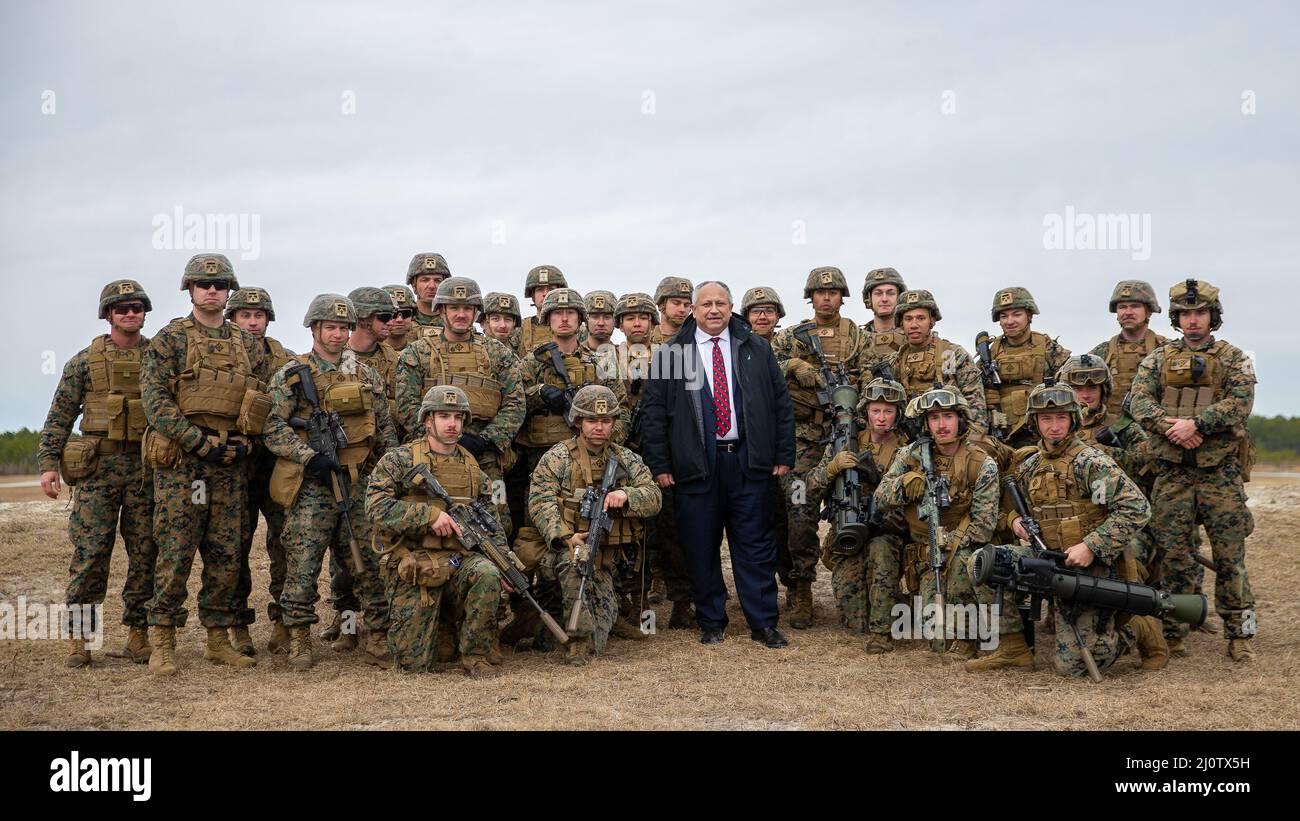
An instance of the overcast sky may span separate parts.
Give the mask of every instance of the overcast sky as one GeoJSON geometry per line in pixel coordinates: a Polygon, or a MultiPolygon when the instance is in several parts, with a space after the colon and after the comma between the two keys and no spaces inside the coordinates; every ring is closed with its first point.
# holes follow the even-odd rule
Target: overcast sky
{"type": "Polygon", "coordinates": [[[944,314],[939,333],[971,349],[999,286],[1026,285],[1044,311],[1034,325],[1080,353],[1116,331],[1105,304],[1116,279],[1146,278],[1166,302],[1169,285],[1192,274],[1222,287],[1227,319],[1220,335],[1257,356],[1259,413],[1300,413],[1300,371],[1294,358],[1300,137],[1297,9],[1291,4],[1052,4],[625,4],[40,3],[6,3],[0,13],[0,269],[9,317],[0,428],[40,427],[63,363],[107,325],[96,319],[98,291],[111,278],[139,278],[155,303],[145,332],[190,309],[178,279],[193,250],[165,230],[173,214],[242,214],[251,233],[226,242],[241,283],[268,288],[279,313],[269,332],[300,352],[310,345],[300,320],[311,295],[402,281],[412,253],[435,249],[485,289],[521,292],[526,270],[542,262],[559,266],[576,289],[651,290],[664,274],[723,279],[734,287],[777,286],[795,322],[809,313],[800,296],[813,266],[839,265],[855,291],[846,314],[865,322],[859,289],[869,268],[896,266],[912,286],[933,289],[944,314]],[[1135,215],[1138,232],[1119,248],[1048,247],[1047,225],[1068,215],[1135,215]]]}

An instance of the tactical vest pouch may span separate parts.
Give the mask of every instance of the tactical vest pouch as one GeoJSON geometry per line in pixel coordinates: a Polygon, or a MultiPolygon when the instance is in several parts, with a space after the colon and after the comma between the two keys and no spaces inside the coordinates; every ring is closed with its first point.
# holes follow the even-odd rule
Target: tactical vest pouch
{"type": "Polygon", "coordinates": [[[140,361],[133,359],[118,359],[111,362],[108,375],[110,392],[130,394],[138,396],[140,392],[140,361]]]}
{"type": "Polygon", "coordinates": [[[1025,357],[1008,357],[997,362],[999,374],[1004,381],[1021,381],[1030,379],[1032,374],[1031,364],[1025,357]]]}
{"type": "Polygon", "coordinates": [[[369,440],[376,435],[376,424],[373,412],[373,394],[360,382],[342,382],[331,385],[326,391],[322,400],[326,410],[338,412],[349,444],[349,450],[353,447],[363,447],[368,454],[369,440]]]}
{"type": "Polygon", "coordinates": [[[452,558],[458,554],[452,551],[418,549],[413,551],[398,547],[396,554],[398,558],[397,574],[400,579],[410,584],[423,588],[435,589],[444,585],[454,574],[457,568],[452,565],[452,558]]]}
{"type": "Polygon", "coordinates": [[[253,387],[260,391],[263,387],[258,380],[239,374],[200,366],[192,372],[179,376],[176,392],[177,403],[181,412],[188,417],[195,415],[206,418],[215,423],[205,426],[222,429],[218,420],[226,421],[226,430],[238,419],[247,389],[253,387]]]}
{"type": "Polygon", "coordinates": [[[1256,443],[1248,431],[1241,431],[1239,438],[1237,453],[1237,459],[1240,466],[1243,483],[1249,482],[1252,469],[1256,461],[1257,455],[1256,443]]]}
{"type": "Polygon", "coordinates": [[[141,447],[142,465],[147,469],[172,468],[178,465],[182,458],[181,449],[176,441],[153,429],[147,428],[143,436],[141,447]]]}
{"type": "Polygon", "coordinates": [[[1010,391],[1003,387],[1000,404],[1000,409],[1007,415],[1009,424],[1018,425],[1025,421],[1028,408],[1028,398],[1029,392],[1024,390],[1010,391]]]}
{"type": "Polygon", "coordinates": [[[265,422],[271,411],[272,403],[269,394],[249,388],[245,390],[236,422],[236,428],[246,436],[257,436],[262,434],[265,422]]]}
{"type": "Polygon", "coordinates": [[[1082,542],[1086,534],[1082,528],[1083,524],[1081,518],[1076,515],[1066,518],[1047,520],[1041,522],[1043,540],[1050,547],[1054,549],[1064,549],[1082,542]]]}
{"type": "Polygon", "coordinates": [[[549,414],[535,414],[530,416],[524,427],[525,436],[521,436],[521,443],[529,447],[541,447],[556,444],[565,440],[574,435],[562,416],[549,414]]]}
{"type": "Polygon", "coordinates": [[[97,469],[99,458],[98,452],[99,438],[83,436],[67,443],[62,452],[60,463],[60,472],[64,482],[70,486],[74,486],[80,481],[93,476],[97,469]]]}
{"type": "Polygon", "coordinates": [[[274,502],[286,508],[291,507],[296,500],[303,482],[305,473],[305,466],[284,458],[278,458],[273,468],[269,484],[269,495],[274,502]]]}
{"type": "Polygon", "coordinates": [[[519,529],[512,549],[524,566],[523,572],[527,575],[532,573],[536,569],[547,549],[547,545],[539,531],[534,526],[524,526],[519,529]]]}
{"type": "Polygon", "coordinates": [[[114,441],[125,441],[138,442],[142,440],[147,422],[144,415],[142,401],[138,399],[130,399],[120,394],[110,394],[104,399],[108,422],[106,439],[114,441]]]}

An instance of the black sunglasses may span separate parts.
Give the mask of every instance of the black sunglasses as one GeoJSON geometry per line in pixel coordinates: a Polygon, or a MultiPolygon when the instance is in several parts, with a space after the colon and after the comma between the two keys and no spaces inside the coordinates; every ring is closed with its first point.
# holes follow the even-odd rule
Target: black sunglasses
{"type": "Polygon", "coordinates": [[[197,280],[193,282],[194,286],[202,290],[229,290],[229,283],[227,280],[215,279],[205,279],[203,280],[197,280]]]}
{"type": "Polygon", "coordinates": [[[415,314],[415,309],[401,309],[396,312],[397,316],[404,319],[411,319],[415,314]]]}
{"type": "Polygon", "coordinates": [[[125,304],[119,303],[112,306],[112,313],[124,315],[134,313],[144,313],[145,309],[143,303],[129,303],[125,304]]]}
{"type": "Polygon", "coordinates": [[[390,312],[373,313],[372,317],[384,324],[386,324],[392,321],[394,314],[390,312]]]}

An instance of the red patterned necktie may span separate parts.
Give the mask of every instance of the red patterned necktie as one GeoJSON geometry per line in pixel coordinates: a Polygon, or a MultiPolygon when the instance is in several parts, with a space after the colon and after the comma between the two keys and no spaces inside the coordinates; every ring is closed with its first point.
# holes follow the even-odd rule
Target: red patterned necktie
{"type": "Polygon", "coordinates": [[[712,358],[713,386],[713,402],[715,407],[716,435],[720,440],[729,432],[731,426],[730,417],[730,406],[728,380],[723,356],[720,347],[720,337],[714,337],[710,340],[714,343],[712,358]]]}

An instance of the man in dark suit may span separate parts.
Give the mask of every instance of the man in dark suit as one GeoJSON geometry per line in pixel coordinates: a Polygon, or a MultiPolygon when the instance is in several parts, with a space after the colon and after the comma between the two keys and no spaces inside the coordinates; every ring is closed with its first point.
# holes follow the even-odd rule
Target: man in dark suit
{"type": "Polygon", "coordinates": [[[771,531],[770,477],[784,475],[795,462],[795,432],[793,408],[782,372],[767,342],[752,332],[744,320],[732,313],[732,297],[725,283],[705,282],[695,288],[693,314],[676,335],[657,350],[643,400],[642,454],[658,485],[674,489],[675,513],[701,631],[701,643],[722,642],[726,623],[726,591],[721,570],[720,545],[725,526],[735,585],[753,639],[771,647],[785,647],[787,639],[777,630],[776,545],[771,531]]]}

